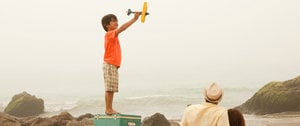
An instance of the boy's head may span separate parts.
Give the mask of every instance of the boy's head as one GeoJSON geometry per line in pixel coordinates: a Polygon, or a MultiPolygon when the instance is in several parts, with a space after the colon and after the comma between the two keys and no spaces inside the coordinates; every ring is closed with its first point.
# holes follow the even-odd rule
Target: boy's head
{"type": "Polygon", "coordinates": [[[113,14],[109,14],[105,15],[102,19],[102,25],[105,31],[109,31],[108,30],[107,26],[111,24],[109,23],[113,20],[117,21],[117,17],[113,14]]]}

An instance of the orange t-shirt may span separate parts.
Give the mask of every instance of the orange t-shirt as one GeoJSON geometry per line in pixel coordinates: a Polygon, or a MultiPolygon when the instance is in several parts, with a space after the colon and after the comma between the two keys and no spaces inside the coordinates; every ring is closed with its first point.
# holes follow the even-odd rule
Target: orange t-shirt
{"type": "Polygon", "coordinates": [[[118,37],[118,35],[116,35],[116,30],[111,30],[113,31],[108,31],[105,35],[105,46],[104,61],[108,63],[109,64],[116,65],[114,66],[120,67],[121,63],[121,59],[122,57],[121,53],[121,49],[118,37]]]}

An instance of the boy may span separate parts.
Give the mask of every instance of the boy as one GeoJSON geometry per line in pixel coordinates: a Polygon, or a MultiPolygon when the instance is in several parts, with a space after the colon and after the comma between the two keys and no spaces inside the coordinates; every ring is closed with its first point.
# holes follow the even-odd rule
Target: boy
{"type": "Polygon", "coordinates": [[[121,49],[118,37],[118,35],[129,27],[138,20],[139,16],[141,13],[140,12],[136,12],[131,20],[127,22],[120,27],[118,29],[118,21],[116,16],[112,14],[105,15],[102,19],[102,25],[104,29],[107,33],[105,35],[105,47],[104,60],[103,67],[105,86],[105,105],[106,103],[105,113],[109,115],[112,114],[117,114],[120,112],[115,111],[112,107],[114,93],[119,91],[118,90],[118,70],[121,64],[121,49]]]}

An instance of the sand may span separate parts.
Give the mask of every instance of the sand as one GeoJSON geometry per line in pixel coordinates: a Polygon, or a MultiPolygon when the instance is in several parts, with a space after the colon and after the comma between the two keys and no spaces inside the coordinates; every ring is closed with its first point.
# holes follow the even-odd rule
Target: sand
{"type": "Polygon", "coordinates": [[[246,125],[247,126],[300,126],[300,114],[298,113],[292,113],[294,114],[288,113],[290,114],[286,114],[270,115],[257,116],[253,115],[245,115],[246,125]]]}

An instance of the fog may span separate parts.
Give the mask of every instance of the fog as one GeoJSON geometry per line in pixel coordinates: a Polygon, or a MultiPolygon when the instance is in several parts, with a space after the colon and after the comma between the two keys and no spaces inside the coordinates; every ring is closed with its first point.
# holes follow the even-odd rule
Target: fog
{"type": "MultiPolygon", "coordinates": [[[[281,0],[246,0],[242,1],[236,0],[152,0],[147,2],[150,15],[146,17],[146,22],[142,24],[139,20],[119,36],[121,44],[123,58],[120,70],[120,88],[166,88],[171,86],[180,87],[203,85],[212,82],[216,82],[229,87],[260,87],[271,81],[281,81],[291,79],[300,75],[300,15],[300,1],[296,0],[285,1],[281,0]]],[[[0,5],[0,76],[1,92],[8,95],[24,91],[34,92],[63,93],[68,92],[72,93],[103,92],[103,81],[102,68],[104,48],[104,31],[101,25],[101,17],[110,13],[117,15],[120,25],[133,17],[126,15],[126,10],[130,8],[137,11],[142,9],[143,1],[101,0],[91,0],[87,1],[79,0],[11,0],[7,1],[1,0],[0,5]]]]}

